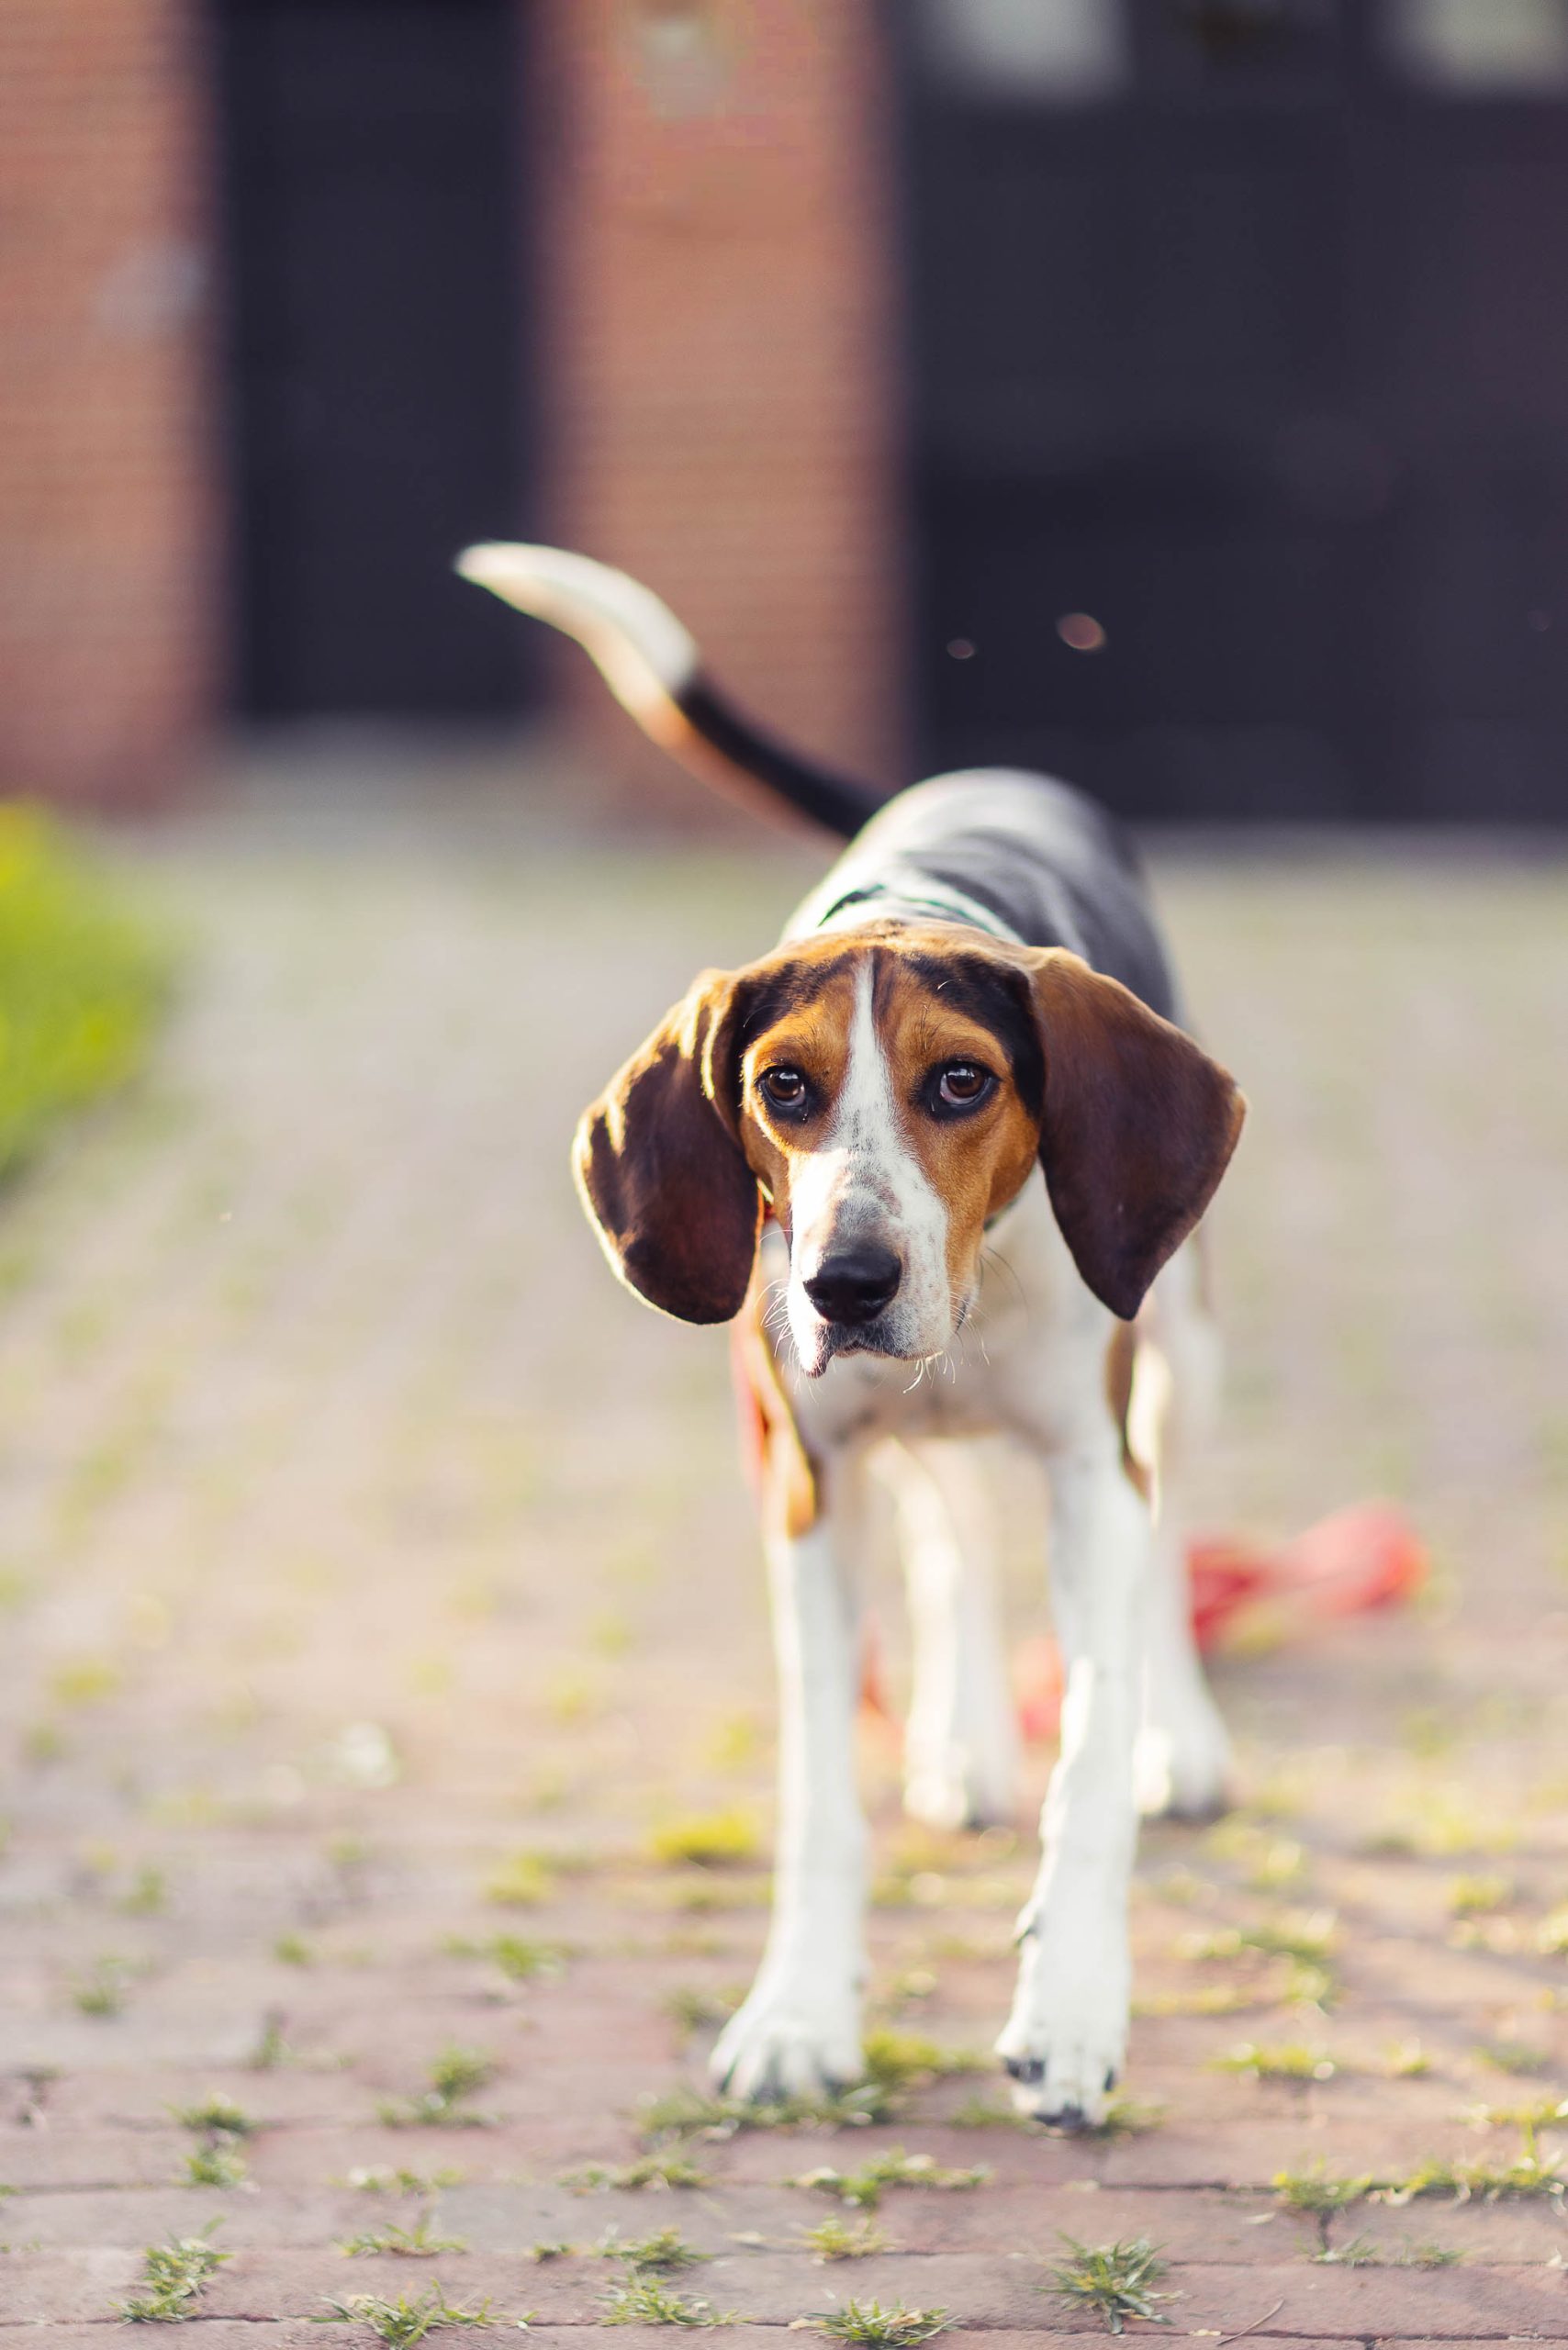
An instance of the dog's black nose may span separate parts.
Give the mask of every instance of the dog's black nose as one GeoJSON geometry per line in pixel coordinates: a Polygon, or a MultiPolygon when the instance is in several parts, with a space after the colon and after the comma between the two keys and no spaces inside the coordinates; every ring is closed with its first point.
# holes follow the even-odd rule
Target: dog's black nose
{"type": "Polygon", "coordinates": [[[835,1325],[857,1326],[871,1322],[891,1300],[899,1288],[902,1270],[899,1259],[890,1249],[876,1246],[866,1246],[825,1257],[815,1274],[802,1282],[808,1298],[825,1320],[835,1325]]]}

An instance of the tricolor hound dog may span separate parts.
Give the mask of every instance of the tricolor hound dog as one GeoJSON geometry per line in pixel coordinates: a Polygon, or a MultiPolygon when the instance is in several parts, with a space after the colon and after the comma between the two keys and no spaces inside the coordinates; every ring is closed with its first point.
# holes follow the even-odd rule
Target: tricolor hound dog
{"type": "Polygon", "coordinates": [[[1190,1240],[1236,1146],[1245,1105],[1232,1080],[1182,1031],[1173,982],[1130,847],[1098,807],[1061,783],[999,769],[943,776],[877,802],[760,735],[705,679],[689,634],[647,589],[595,562],[552,549],[491,544],[459,559],[464,575],[577,638],[644,728],[693,765],[747,776],[852,843],[771,951],[737,971],[705,970],[583,1117],[574,1148],[578,1188],[614,1272],[649,1304],[693,1324],[740,1320],[740,1357],[763,1433],[763,1510],[781,1700],[777,1873],[772,1924],[758,1979],[715,2048],[715,2078],[743,2098],[815,2093],[859,2078],[867,1834],[855,1787],[857,1525],[868,1457],[890,1469],[902,1518],[914,1640],[905,1805],[943,1828],[1012,1815],[1015,1740],[969,1438],[1000,1431],[1024,1442],[1048,1472],[1050,1578],[1066,1677],[1060,1751],[1044,1807],[1040,1874],[1021,1919],[1018,1989],[998,2046],[1023,2111],[1068,2126],[1096,2123],[1124,2061],[1131,1985],[1126,1907],[1137,1811],[1206,1812],[1224,1800],[1228,1747],[1192,1642],[1172,1466],[1209,1382],[1214,1351],[1190,1240]]]}

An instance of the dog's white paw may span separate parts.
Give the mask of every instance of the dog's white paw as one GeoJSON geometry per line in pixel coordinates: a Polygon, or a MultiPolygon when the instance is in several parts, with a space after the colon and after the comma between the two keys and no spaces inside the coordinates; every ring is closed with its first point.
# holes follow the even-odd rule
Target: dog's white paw
{"type": "Polygon", "coordinates": [[[723,2031],[713,2050],[709,2067],[716,2089],[753,2103],[831,2096],[858,2082],[865,2076],[857,2002],[854,1995],[827,1996],[820,1981],[808,1984],[783,1976],[770,1979],[765,1972],[723,2031]]]}
{"type": "Polygon", "coordinates": [[[1204,1703],[1187,1703],[1168,1718],[1149,1718],[1139,1730],[1134,1752],[1134,1788],[1138,1809],[1145,1818],[1212,1818],[1230,1807],[1233,1780],[1231,1746],[1223,1721],[1204,1693],[1204,1703]]]}
{"type": "Polygon", "coordinates": [[[1109,2098],[1124,2067],[1130,2001],[1130,1969],[1126,1949],[1103,1953],[1103,1964],[1093,1967],[1088,1940],[1081,1927],[1070,1960],[1060,1959],[1053,1943],[1075,1938],[1049,1936],[1042,1928],[1031,1930],[1023,1942],[1018,1986],[1012,2014],[994,2047],[1012,2078],[1014,2103],[1022,2113],[1070,2129],[1096,2127],[1104,2121],[1109,2098]]]}
{"type": "Polygon", "coordinates": [[[907,1816],[935,1830],[945,1832],[1011,1824],[1015,1816],[1015,1779],[1011,1758],[990,1758],[956,1748],[910,1768],[904,1785],[903,1808],[907,1816]]]}

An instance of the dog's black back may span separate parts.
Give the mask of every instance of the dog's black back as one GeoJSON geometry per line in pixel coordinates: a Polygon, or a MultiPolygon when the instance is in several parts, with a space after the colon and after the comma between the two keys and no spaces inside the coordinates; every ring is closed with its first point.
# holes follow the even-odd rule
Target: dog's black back
{"type": "Polygon", "coordinates": [[[800,938],[833,921],[868,920],[878,914],[958,919],[969,909],[1025,946],[1069,947],[1096,969],[1117,979],[1166,1019],[1179,1019],[1175,987],[1132,844],[1112,817],[1082,793],[1060,782],[1014,770],[985,769],[938,777],[895,795],[868,823],[792,919],[785,936],[800,938]]]}

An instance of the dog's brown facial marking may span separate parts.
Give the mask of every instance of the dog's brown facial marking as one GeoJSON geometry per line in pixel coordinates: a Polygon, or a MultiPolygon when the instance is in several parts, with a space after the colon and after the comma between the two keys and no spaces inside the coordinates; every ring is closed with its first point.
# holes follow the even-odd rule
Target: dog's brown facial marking
{"type": "Polygon", "coordinates": [[[834,1353],[857,1351],[914,1356],[940,1352],[958,1329],[973,1298],[985,1222],[1019,1192],[1036,1161],[1039,1114],[1021,1091],[1014,1059],[1038,1063],[1027,1024],[1011,1011],[1006,991],[982,973],[965,976],[948,956],[890,939],[846,942],[847,949],[781,972],[778,1000],[753,1012],[742,1067],[742,1146],[792,1248],[788,1314],[803,1363],[818,1368],[834,1353]]]}
{"type": "Polygon", "coordinates": [[[1235,1145],[1244,1108],[1233,1082],[1187,1037],[1071,953],[983,940],[942,925],[876,923],[784,947],[740,973],[707,973],[585,1116],[576,1147],[579,1187],[612,1262],[644,1297],[689,1320],[727,1319],[738,1309],[751,1271],[761,1203],[770,1203],[790,1248],[785,1313],[802,1368],[814,1376],[839,1352],[924,1360],[947,1348],[973,1302],[985,1224],[1019,1193],[1039,1155],[1060,1229],[1087,1285],[1118,1315],[1130,1317],[1157,1272],[1202,1214],[1235,1145]]]}

